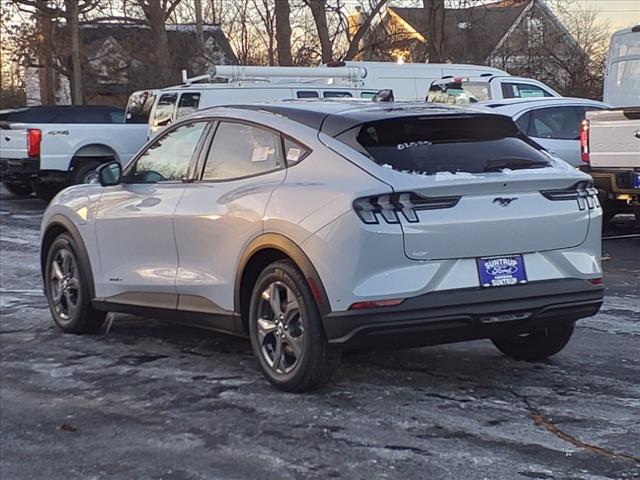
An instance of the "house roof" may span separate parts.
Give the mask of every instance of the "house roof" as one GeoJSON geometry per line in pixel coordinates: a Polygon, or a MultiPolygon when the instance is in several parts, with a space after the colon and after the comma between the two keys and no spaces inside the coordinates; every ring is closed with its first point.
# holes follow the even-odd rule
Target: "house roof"
{"type": "MultiPolygon", "coordinates": [[[[528,6],[530,1],[521,1],[511,1],[460,9],[445,9],[444,20],[444,47],[445,55],[451,60],[458,63],[483,63],[490,55],[503,37],[528,6]]],[[[388,8],[410,27],[425,38],[429,38],[429,29],[424,8],[408,8],[390,7],[388,8]]]]}

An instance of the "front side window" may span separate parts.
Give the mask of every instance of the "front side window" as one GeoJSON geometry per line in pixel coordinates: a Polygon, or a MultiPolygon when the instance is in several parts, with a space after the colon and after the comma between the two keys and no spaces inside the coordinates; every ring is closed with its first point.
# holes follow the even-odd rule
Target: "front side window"
{"type": "Polygon", "coordinates": [[[531,112],[531,119],[527,134],[532,137],[551,139],[574,140],[579,139],[579,135],[581,120],[575,107],[552,107],[548,108],[538,109],[531,112]]]}
{"type": "Polygon", "coordinates": [[[130,171],[125,174],[125,182],[130,183],[149,183],[182,181],[187,177],[190,163],[207,122],[196,122],[181,126],[163,136],[150,145],[147,149],[139,158],[130,171]]]}
{"type": "Polygon", "coordinates": [[[323,97],[326,98],[339,98],[352,97],[352,95],[350,92],[342,91],[324,91],[323,93],[323,97]]]}
{"type": "Polygon", "coordinates": [[[154,115],[153,124],[154,127],[161,127],[169,125],[172,121],[174,109],[177,99],[177,94],[173,93],[167,93],[160,96],[154,115]]]}
{"type": "Polygon", "coordinates": [[[280,135],[271,131],[249,125],[229,122],[221,122],[216,131],[214,139],[209,150],[202,178],[204,180],[225,180],[246,177],[279,169],[284,167],[280,135]]]}
{"type": "Polygon", "coordinates": [[[298,99],[313,98],[319,98],[319,95],[317,91],[298,91],[296,94],[298,99]]]}
{"type": "Polygon", "coordinates": [[[549,97],[554,96],[541,87],[534,85],[522,83],[508,83],[508,82],[501,85],[504,98],[528,98],[549,97]]]}
{"type": "Polygon", "coordinates": [[[200,93],[183,93],[180,97],[176,113],[176,119],[177,119],[190,114],[197,110],[199,103],[201,95],[200,93]]]}

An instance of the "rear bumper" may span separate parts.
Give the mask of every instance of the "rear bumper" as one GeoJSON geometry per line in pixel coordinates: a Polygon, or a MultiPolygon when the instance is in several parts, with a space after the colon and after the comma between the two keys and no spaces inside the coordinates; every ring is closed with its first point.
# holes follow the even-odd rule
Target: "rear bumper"
{"type": "Polygon", "coordinates": [[[627,203],[639,203],[640,193],[640,189],[634,187],[634,176],[640,172],[627,169],[616,170],[610,169],[594,169],[589,166],[584,165],[579,168],[593,177],[595,187],[602,192],[606,192],[608,200],[613,201],[618,200],[627,203]]]}
{"type": "Polygon", "coordinates": [[[40,168],[40,160],[36,157],[27,157],[29,158],[17,159],[0,158],[0,180],[6,182],[27,182],[33,175],[37,174],[40,168]]]}
{"type": "Polygon", "coordinates": [[[536,282],[524,285],[491,289],[473,288],[430,293],[408,299],[397,306],[354,311],[328,313],[324,318],[324,326],[329,342],[334,345],[350,348],[370,347],[377,348],[402,348],[431,345],[484,338],[527,331],[559,322],[573,321],[596,314],[603,301],[603,287],[581,279],[568,279],[536,282]]]}

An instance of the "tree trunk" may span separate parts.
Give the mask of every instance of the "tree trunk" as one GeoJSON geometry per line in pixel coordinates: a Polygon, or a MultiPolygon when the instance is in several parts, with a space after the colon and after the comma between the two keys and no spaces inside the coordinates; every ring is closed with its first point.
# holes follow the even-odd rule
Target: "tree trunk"
{"type": "Polygon", "coordinates": [[[324,0],[306,0],[311,10],[314,20],[320,41],[322,62],[327,63],[332,61],[332,47],[328,29],[325,4],[324,0]]]}
{"type": "Polygon", "coordinates": [[[289,0],[275,0],[276,37],[278,60],[279,65],[284,66],[288,66],[292,65],[291,41],[290,8],[289,0]]]}
{"type": "Polygon", "coordinates": [[[56,71],[54,68],[51,40],[53,32],[53,23],[51,18],[43,14],[36,13],[36,22],[38,49],[37,47],[38,57],[37,61],[40,66],[39,76],[40,90],[40,101],[42,105],[55,105],[56,79],[56,71]]]}
{"type": "Polygon", "coordinates": [[[165,27],[166,13],[159,0],[153,0],[148,3],[140,3],[150,28],[151,36],[155,49],[155,63],[158,73],[158,83],[155,85],[150,85],[150,87],[163,87],[168,85],[175,76],[172,70],[171,59],[169,49],[167,32],[165,27]]]}
{"type": "Polygon", "coordinates": [[[71,85],[72,101],[72,105],[79,105],[83,104],[83,97],[82,62],[80,39],[79,16],[78,0],[65,0],[65,14],[71,40],[71,49],[72,71],[71,85]]]}
{"type": "Polygon", "coordinates": [[[204,30],[203,23],[202,4],[202,0],[194,0],[195,12],[196,34],[196,44],[198,56],[204,54],[204,30]]]}
{"type": "Polygon", "coordinates": [[[445,57],[444,52],[444,0],[423,0],[425,20],[429,28],[428,30],[429,34],[427,39],[428,43],[428,55],[429,63],[442,63],[445,57]]]}

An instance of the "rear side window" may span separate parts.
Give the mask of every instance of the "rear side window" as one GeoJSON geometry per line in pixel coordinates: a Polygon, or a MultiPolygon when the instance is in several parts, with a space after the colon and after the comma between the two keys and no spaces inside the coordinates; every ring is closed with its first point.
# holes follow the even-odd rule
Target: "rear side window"
{"type": "Polygon", "coordinates": [[[342,91],[324,91],[323,93],[323,97],[326,98],[339,98],[352,97],[352,95],[350,92],[342,91]]]}
{"type": "Polygon", "coordinates": [[[161,127],[169,125],[172,121],[175,105],[177,101],[177,94],[173,93],[167,93],[160,96],[154,115],[153,124],[154,127],[161,127]]]}
{"type": "Polygon", "coordinates": [[[192,113],[197,110],[199,103],[201,95],[200,93],[183,93],[180,97],[176,113],[176,119],[180,118],[184,116],[192,113]]]}
{"type": "Polygon", "coordinates": [[[298,91],[296,94],[298,99],[313,98],[319,98],[319,93],[316,91],[298,91]]]}
{"type": "Polygon", "coordinates": [[[273,171],[284,167],[284,162],[282,156],[282,144],[280,135],[271,131],[249,125],[230,122],[221,122],[217,129],[206,160],[202,180],[209,181],[231,180],[273,171]]]}
{"type": "Polygon", "coordinates": [[[470,117],[399,118],[375,122],[361,126],[340,135],[338,139],[352,146],[371,158],[376,163],[400,171],[419,174],[430,175],[440,172],[467,172],[472,173],[493,172],[507,169],[542,168],[550,165],[547,156],[531,145],[508,118],[478,115],[470,117]]]}
{"type": "Polygon", "coordinates": [[[532,137],[551,139],[572,140],[579,140],[580,125],[583,118],[580,117],[576,108],[571,106],[566,107],[554,107],[532,110],[527,134],[532,137]]]}
{"type": "Polygon", "coordinates": [[[508,82],[501,85],[503,96],[505,98],[525,98],[548,97],[554,96],[552,94],[539,86],[522,83],[508,83],[508,82]]]}

